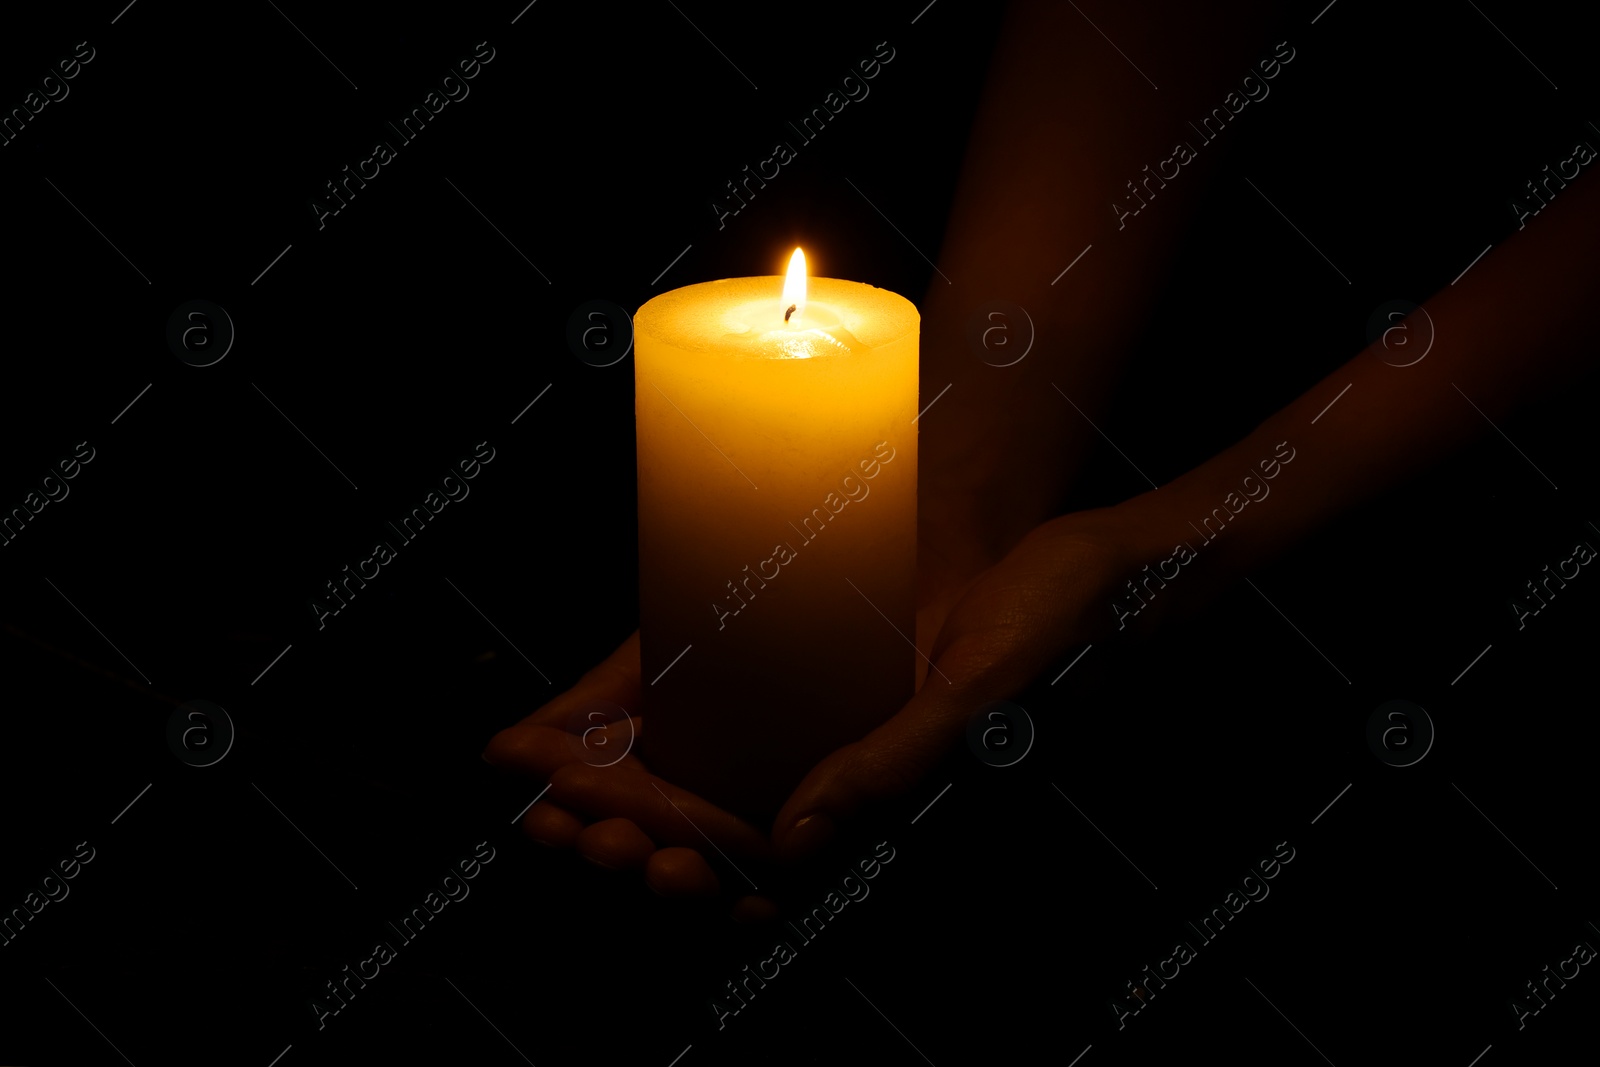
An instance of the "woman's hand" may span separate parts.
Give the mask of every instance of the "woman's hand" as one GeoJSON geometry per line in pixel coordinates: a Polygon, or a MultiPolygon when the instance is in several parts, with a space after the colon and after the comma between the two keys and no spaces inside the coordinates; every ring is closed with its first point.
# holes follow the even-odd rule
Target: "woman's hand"
{"type": "MultiPolygon", "coordinates": [[[[1159,556],[1147,524],[1116,507],[1064,516],[1039,526],[998,563],[968,579],[962,568],[978,555],[951,551],[926,553],[919,631],[937,633],[937,641],[918,641],[931,666],[915,697],[888,722],[825,759],[800,784],[774,821],[772,842],[747,822],[649,773],[635,755],[616,756],[647,724],[637,715],[598,729],[609,706],[638,709],[641,689],[637,633],[568,691],[527,719],[495,736],[484,753],[489,763],[549,777],[550,792],[523,817],[524,832],[551,847],[575,847],[586,859],[611,869],[642,872],[649,887],[665,896],[714,895],[725,882],[736,892],[772,878],[774,860],[799,861],[824,846],[837,825],[874,801],[886,800],[911,790],[963,734],[969,717],[984,704],[1014,696],[1064,654],[1115,629],[1111,599],[1140,565],[1159,556]]],[[[752,917],[772,910],[761,898],[744,898],[735,914],[752,917]]]]}
{"type": "Polygon", "coordinates": [[[1086,643],[1102,640],[1118,627],[1111,602],[1142,565],[1166,553],[1155,549],[1150,524],[1137,522],[1119,507],[1066,515],[1038,526],[1001,560],[971,581],[951,606],[930,652],[932,666],[915,696],[895,716],[862,739],[825,758],[797,787],[774,822],[773,839],[778,858],[796,863],[823,847],[840,822],[873,803],[897,797],[913,789],[964,735],[971,716],[987,704],[1016,696],[1065,654],[1086,643]]]}
{"type": "Polygon", "coordinates": [[[702,896],[716,894],[721,882],[699,850],[725,849],[722,858],[756,865],[770,857],[770,846],[763,834],[745,821],[653,775],[632,751],[642,731],[639,638],[637,631],[570,689],[519,723],[498,733],[482,754],[491,764],[549,779],[549,791],[525,813],[521,824],[527,836],[552,848],[574,848],[588,860],[608,869],[642,873],[652,889],[664,896],[702,896]]]}

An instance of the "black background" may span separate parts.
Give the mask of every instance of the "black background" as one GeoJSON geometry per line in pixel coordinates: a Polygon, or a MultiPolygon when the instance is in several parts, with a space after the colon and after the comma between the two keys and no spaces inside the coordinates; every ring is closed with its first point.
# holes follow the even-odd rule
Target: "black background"
{"type": "MultiPolygon", "coordinates": [[[[1019,696],[1039,734],[1024,762],[995,770],[961,750],[897,810],[854,828],[791,896],[804,909],[878,840],[897,850],[871,889],[720,1032],[706,1001],[775,939],[728,924],[725,905],[685,906],[523,841],[511,821],[542,786],[493,773],[477,757],[487,738],[572,682],[637,626],[631,359],[592,368],[566,344],[568,315],[592,298],[631,310],[664,289],[712,278],[776,272],[790,246],[805,243],[815,271],[921,297],[999,16],[981,3],[808,4],[803,29],[749,6],[579,4],[307,7],[111,2],[8,24],[0,44],[0,105],[9,110],[83,39],[97,56],[0,156],[7,339],[0,407],[0,508],[16,507],[57,459],[87,439],[96,457],[0,554],[3,676],[0,909],[8,913],[81,840],[96,857],[0,954],[0,1062],[85,1064],[368,1062],[643,1062],[870,1062],[1146,1061],[1161,1053],[1324,1061],[1545,1062],[1596,1015],[1588,968],[1519,1033],[1509,1001],[1582,938],[1600,942],[1592,869],[1593,609],[1587,571],[1519,633],[1508,602],[1525,581],[1594,538],[1593,381],[1532,405],[1422,480],[1355,512],[1150,645],[1095,648],[1063,681],[1019,696]],[[471,489],[320,631],[309,600],[481,440],[496,450],[471,489]],[[482,840],[497,852],[459,901],[319,1031],[308,1002],[482,840]],[[720,230],[710,198],[885,39],[896,57],[814,145],[720,230]],[[1282,841],[1296,852],[1261,900],[1120,1031],[1108,1005],[1282,841]],[[444,113],[320,230],[310,202],[482,40],[496,57],[444,113]],[[164,732],[175,707],[198,698],[226,707],[238,734],[224,761],[198,769],[175,759],[164,732]],[[1426,707],[1438,737],[1416,766],[1386,767],[1364,740],[1369,714],[1391,698],[1426,707]],[[226,307],[238,336],[221,363],[189,367],[165,343],[168,315],[192,298],[226,307]]],[[[1581,138],[1597,144],[1591,45],[1556,5],[1438,5],[1421,14],[1344,0],[1296,6],[1282,22],[1298,56],[1239,129],[1140,344],[1122,400],[1099,426],[1158,483],[1226,446],[1362,347],[1371,311],[1389,299],[1423,300],[1517,228],[1510,198],[1581,138]],[[1349,285],[1250,188],[1252,178],[1351,280],[1349,285]]],[[[1074,503],[1106,504],[1146,488],[1122,456],[1101,447],[1074,503]]],[[[1131,67],[1117,105],[1136,110],[1152,89],[1131,67]]]]}

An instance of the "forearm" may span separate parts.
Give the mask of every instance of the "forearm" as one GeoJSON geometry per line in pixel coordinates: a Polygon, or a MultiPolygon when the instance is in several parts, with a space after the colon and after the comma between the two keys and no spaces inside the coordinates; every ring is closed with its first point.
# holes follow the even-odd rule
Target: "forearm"
{"type": "Polygon", "coordinates": [[[971,527],[1000,552],[1061,506],[1062,495],[1095,433],[1087,419],[1098,419],[1117,380],[1121,358],[1135,341],[1194,203],[1229,139],[1201,151],[1171,182],[1144,173],[1174,153],[1174,142],[1199,140],[1186,121],[1219,103],[1273,53],[1266,17],[1271,5],[1249,0],[1221,11],[1125,6],[1095,12],[1095,24],[1068,4],[1027,2],[1012,5],[992,60],[935,275],[923,307],[923,403],[951,386],[921,425],[925,513],[944,524],[971,527]],[[995,366],[1022,355],[1031,324],[1014,316],[984,318],[985,305],[997,299],[1021,307],[1031,321],[1033,346],[1021,363],[995,366]],[[1148,208],[1120,219],[1113,203],[1138,207],[1129,183],[1144,180],[1148,208]],[[971,337],[993,323],[995,344],[984,362],[971,337]]]}
{"type": "MultiPolygon", "coordinates": [[[[1593,310],[1595,277],[1600,277],[1600,184],[1584,177],[1529,226],[1502,243],[1423,305],[1435,339],[1424,359],[1403,368],[1384,363],[1382,342],[1376,342],[1270,418],[1245,439],[1167,485],[1120,505],[1152,533],[1143,549],[1153,564],[1187,541],[1204,560],[1202,569],[1221,585],[1279,554],[1334,517],[1424,471],[1480,434],[1489,433],[1529,399],[1574,378],[1588,365],[1600,334],[1593,310]],[[1282,463],[1279,444],[1293,459],[1282,463]]],[[[1422,312],[1414,312],[1405,326],[1414,343],[1423,344],[1422,312]]]]}

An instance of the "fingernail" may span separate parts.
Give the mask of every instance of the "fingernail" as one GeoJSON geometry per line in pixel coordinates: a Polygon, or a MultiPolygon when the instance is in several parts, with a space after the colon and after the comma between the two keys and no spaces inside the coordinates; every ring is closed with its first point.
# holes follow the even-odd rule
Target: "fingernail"
{"type": "Polygon", "coordinates": [[[779,848],[779,858],[786,863],[798,863],[811,857],[824,848],[832,839],[834,832],[833,822],[827,814],[818,812],[804,817],[795,823],[779,848]]]}
{"type": "Polygon", "coordinates": [[[732,922],[742,925],[758,925],[767,923],[776,919],[779,913],[777,907],[770,899],[753,896],[747,896],[740,899],[735,905],[731,913],[732,922]]]}

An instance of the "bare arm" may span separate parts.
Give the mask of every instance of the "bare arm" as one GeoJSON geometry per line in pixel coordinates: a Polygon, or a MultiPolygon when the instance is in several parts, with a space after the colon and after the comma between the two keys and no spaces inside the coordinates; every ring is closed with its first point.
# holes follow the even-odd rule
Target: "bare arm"
{"type": "MultiPolygon", "coordinates": [[[[931,547],[959,554],[977,545],[984,564],[992,563],[1037,524],[1056,512],[1095,432],[1056,391],[1056,385],[1090,418],[1099,419],[1210,172],[1236,132],[1225,132],[1170,182],[1153,181],[1150,205],[1135,218],[1118,218],[1112,202],[1131,199],[1127,184],[1173,153],[1174,141],[1197,140],[1186,121],[1215,107],[1273,52],[1268,3],[1250,2],[1172,10],[1178,5],[1102,5],[1093,23],[1071,4],[1028,1],[1009,7],[972,133],[940,259],[923,308],[923,403],[952,385],[921,425],[921,511],[926,528],[946,531],[931,547]],[[1019,304],[1032,319],[1038,339],[1025,360],[1007,368],[985,364],[969,344],[969,326],[991,299],[1019,304]]],[[[1005,331],[1019,352],[1025,323],[1009,322],[1005,331]]],[[[1279,67],[1273,75],[1293,79],[1292,68],[1279,67]]],[[[1248,126],[1254,117],[1247,108],[1238,120],[1248,126]]]]}
{"type": "Polygon", "coordinates": [[[1425,359],[1408,367],[1389,366],[1368,348],[1273,416],[1243,440],[1167,485],[1109,508],[1066,515],[1038,526],[966,590],[942,627],[931,656],[940,669],[897,716],[819,765],[794,793],[774,824],[779,855],[798,859],[821,847],[838,821],[921,780],[959,738],[974,710],[994,701],[1014,698],[1072,649],[1108,637],[1132,614],[1140,631],[1176,611],[1193,613],[1216,591],[1286,549],[1327,521],[1428,468],[1538,393],[1550,391],[1585,367],[1600,336],[1600,323],[1592,313],[1594,278],[1600,275],[1600,181],[1582,177],[1527,228],[1505,242],[1425,305],[1437,336],[1425,359]],[[1146,564],[1172,578],[1175,567],[1198,574],[1144,606],[1127,588],[1146,564]]]}
{"type": "MultiPolygon", "coordinates": [[[[1523,405],[1574,378],[1591,363],[1600,332],[1594,312],[1596,277],[1600,277],[1600,182],[1582,176],[1534,222],[1489,252],[1456,283],[1437,293],[1423,305],[1436,339],[1423,360],[1401,368],[1383,362],[1376,342],[1270,418],[1245,439],[1165,486],[1119,505],[1152,533],[1144,549],[1152,561],[1168,556],[1180,540],[1198,547],[1217,527],[1226,526],[1201,552],[1206,585],[1222,585],[1278,554],[1337,515],[1421,473],[1523,405]],[[1232,492],[1244,496],[1241,480],[1253,471],[1261,482],[1260,461],[1271,458],[1282,441],[1296,457],[1271,480],[1261,506],[1245,505],[1235,519],[1195,530],[1232,492]]],[[[1415,337],[1423,327],[1415,312],[1406,324],[1415,337]]]]}

